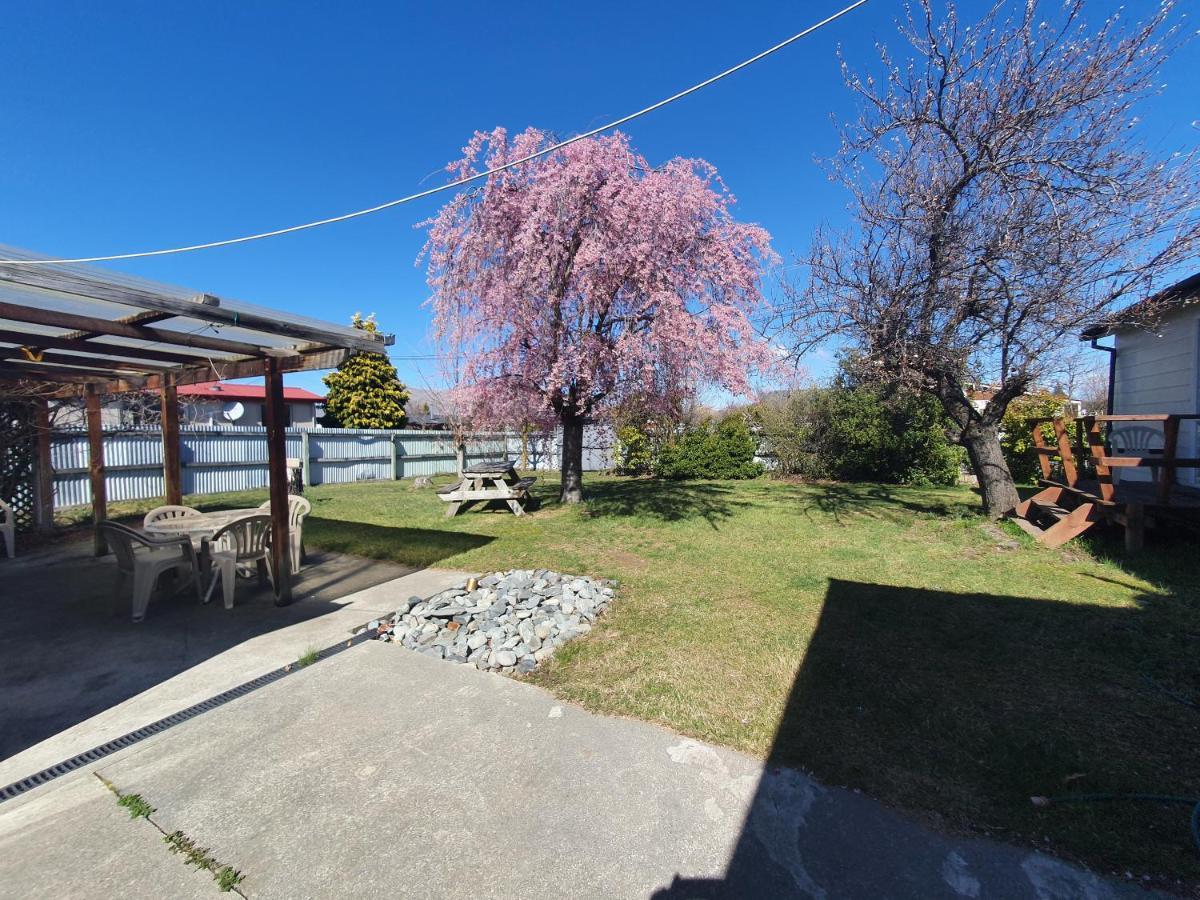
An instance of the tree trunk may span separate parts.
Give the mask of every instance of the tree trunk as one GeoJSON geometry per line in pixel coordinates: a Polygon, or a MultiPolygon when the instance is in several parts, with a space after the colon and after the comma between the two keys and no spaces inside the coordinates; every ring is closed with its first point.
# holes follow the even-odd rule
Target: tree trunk
{"type": "Polygon", "coordinates": [[[973,423],[962,431],[961,441],[967,450],[972,468],[978,479],[985,513],[990,519],[998,519],[1012,510],[1019,504],[1020,498],[1000,445],[998,431],[995,426],[973,423]]]}
{"type": "Polygon", "coordinates": [[[561,419],[562,432],[561,481],[560,502],[566,504],[578,503],[583,501],[582,479],[583,475],[583,445],[584,423],[582,417],[564,415],[561,419]]]}

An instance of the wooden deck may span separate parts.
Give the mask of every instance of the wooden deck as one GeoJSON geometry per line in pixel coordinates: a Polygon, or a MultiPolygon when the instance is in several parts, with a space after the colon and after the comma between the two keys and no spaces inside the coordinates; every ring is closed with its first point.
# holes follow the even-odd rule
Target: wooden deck
{"type": "Polygon", "coordinates": [[[1041,491],[1019,504],[1011,514],[1017,524],[1041,543],[1055,548],[1083,533],[1100,521],[1124,526],[1127,551],[1136,551],[1142,546],[1145,529],[1166,518],[1200,524],[1200,489],[1178,484],[1177,469],[1200,467],[1200,459],[1178,457],[1176,452],[1181,420],[1200,418],[1195,415],[1153,414],[1135,415],[1088,416],[1073,420],[1035,420],[1032,424],[1032,439],[1042,472],[1041,491]],[[1102,430],[1108,423],[1148,423],[1137,428],[1145,442],[1122,452],[1113,448],[1102,430]],[[1153,473],[1153,481],[1114,477],[1114,470],[1145,468],[1153,473]],[[1053,426],[1054,443],[1049,445],[1043,427],[1053,426]],[[1056,473],[1051,461],[1058,459],[1062,474],[1056,473]],[[1148,445],[1160,441],[1161,448],[1148,445]]]}

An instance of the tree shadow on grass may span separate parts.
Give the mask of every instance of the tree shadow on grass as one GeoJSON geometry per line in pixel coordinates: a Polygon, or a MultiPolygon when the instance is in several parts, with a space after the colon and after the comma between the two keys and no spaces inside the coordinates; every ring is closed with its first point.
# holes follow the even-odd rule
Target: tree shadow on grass
{"type": "Polygon", "coordinates": [[[1200,797],[1200,776],[1193,759],[1200,737],[1200,714],[1148,683],[1148,678],[1184,698],[1200,698],[1200,659],[1195,638],[1179,632],[1182,615],[1196,627],[1197,613],[1182,598],[1145,594],[1134,607],[1076,604],[1041,599],[911,589],[831,579],[818,624],[799,664],[766,764],[723,878],[679,877],[654,895],[661,898],[906,897],[961,896],[1044,897],[1047,884],[1057,885],[1054,896],[1124,896],[1121,885],[1103,886],[1096,877],[1024,848],[1030,846],[1091,864],[1104,873],[1125,868],[1173,883],[1176,877],[1200,886],[1200,863],[1188,833],[1190,806],[1116,802],[1032,805],[1031,796],[1146,793],[1200,797]],[[868,797],[911,812],[900,814],[868,797]],[[1010,846],[979,839],[985,836],[1018,845],[1010,846]]]}
{"type": "Polygon", "coordinates": [[[746,499],[735,499],[735,490],[721,483],[708,481],[673,481],[658,479],[630,479],[618,481],[606,481],[584,486],[587,503],[586,515],[591,518],[622,517],[639,517],[671,522],[702,518],[715,530],[719,530],[719,523],[731,517],[739,509],[753,505],[746,499]]]}
{"type": "Polygon", "coordinates": [[[378,525],[310,515],[305,523],[305,542],[327,550],[389,561],[418,568],[435,566],[449,558],[484,546],[496,539],[491,536],[461,531],[378,525]]]}
{"type": "Polygon", "coordinates": [[[856,483],[823,482],[806,484],[804,491],[798,490],[796,496],[801,512],[810,516],[815,512],[823,513],[839,524],[846,524],[845,520],[863,515],[876,516],[887,510],[902,511],[930,516],[950,516],[959,517],[978,511],[971,503],[922,494],[919,490],[876,483],[856,483]]]}

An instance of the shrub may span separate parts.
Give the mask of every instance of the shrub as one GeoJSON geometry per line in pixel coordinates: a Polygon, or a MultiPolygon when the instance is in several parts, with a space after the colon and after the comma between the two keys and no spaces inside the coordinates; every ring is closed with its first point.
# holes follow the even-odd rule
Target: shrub
{"type": "MultiPolygon", "coordinates": [[[[1067,398],[1049,391],[1037,391],[1023,395],[1010,402],[1001,424],[1001,446],[1013,478],[1018,483],[1033,483],[1041,474],[1037,455],[1033,450],[1032,421],[1041,418],[1050,418],[1063,414],[1067,398]]],[[[1047,422],[1041,426],[1043,438],[1048,446],[1055,447],[1057,440],[1052,423],[1047,422]]],[[[1070,432],[1072,439],[1074,445],[1074,434],[1070,432]]]]}
{"type": "Polygon", "coordinates": [[[762,441],[760,452],[770,457],[772,474],[776,476],[796,476],[815,479],[831,477],[815,447],[814,436],[815,410],[821,391],[813,389],[793,391],[768,397],[750,408],[749,414],[762,441]]]}
{"type": "Polygon", "coordinates": [[[948,440],[945,417],[935,399],[919,395],[890,393],[871,386],[839,386],[795,392],[784,398],[758,404],[753,415],[776,462],[775,474],[849,481],[871,481],[924,485],[951,485],[957,482],[964,452],[948,440]]]}
{"type": "Polygon", "coordinates": [[[689,427],[674,441],[663,446],[660,454],[658,472],[662,477],[676,479],[706,478],[719,479],[744,479],[758,477],[763,471],[761,465],[754,461],[758,444],[745,420],[741,415],[728,417],[715,424],[711,423],[689,427]]]}
{"type": "Polygon", "coordinates": [[[615,468],[619,475],[647,475],[653,472],[657,459],[656,446],[647,432],[633,425],[623,425],[616,430],[616,444],[614,448],[615,468]]]}

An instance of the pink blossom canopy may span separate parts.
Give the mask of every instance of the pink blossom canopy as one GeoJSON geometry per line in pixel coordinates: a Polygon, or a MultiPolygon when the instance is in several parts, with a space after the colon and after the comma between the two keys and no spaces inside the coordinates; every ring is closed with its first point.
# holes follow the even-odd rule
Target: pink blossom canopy
{"type": "MultiPolygon", "coordinates": [[[[750,318],[762,302],[759,283],[763,264],[774,259],[765,229],[735,221],[729,213],[734,200],[708,162],[676,158],[655,169],[619,134],[576,142],[549,155],[488,177],[482,186],[460,194],[428,222],[427,258],[436,336],[458,361],[459,398],[477,424],[511,424],[600,415],[633,401],[648,410],[670,410],[702,384],[715,384],[737,394],[749,394],[748,375],[771,364],[767,346],[755,337],[750,318]]],[[[475,135],[451,170],[458,177],[526,156],[552,142],[548,135],[532,128],[510,140],[503,129],[475,135]]]]}

